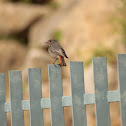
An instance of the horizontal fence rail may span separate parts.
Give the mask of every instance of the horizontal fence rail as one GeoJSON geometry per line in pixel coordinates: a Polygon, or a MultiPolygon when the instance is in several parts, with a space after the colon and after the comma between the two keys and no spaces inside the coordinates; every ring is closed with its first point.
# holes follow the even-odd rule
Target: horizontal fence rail
{"type": "MultiPolygon", "coordinates": [[[[119,91],[109,91],[108,90],[107,95],[108,102],[119,102],[120,100],[120,95],[119,91]]],[[[93,104],[95,104],[95,94],[84,94],[84,105],[93,104]]],[[[72,97],[70,96],[63,96],[62,99],[62,107],[72,106],[72,97]]],[[[42,98],[41,101],[41,109],[46,109],[50,108],[50,99],[48,98],[42,98]]],[[[23,100],[22,103],[22,110],[30,110],[30,101],[28,100],[23,100]]],[[[4,111],[7,112],[11,112],[11,104],[7,102],[8,103],[5,103],[4,107],[4,111]]]]}
{"type": "Polygon", "coordinates": [[[126,54],[118,54],[117,61],[119,86],[119,90],[112,91],[108,91],[107,67],[107,62],[105,57],[101,57],[93,58],[94,83],[95,87],[95,94],[85,94],[84,79],[83,66],[83,62],[70,62],[71,96],[63,96],[62,79],[62,71],[59,65],[53,66],[55,65],[49,65],[49,78],[50,98],[42,98],[41,74],[41,68],[30,68],[28,71],[29,96],[29,100],[23,100],[22,81],[22,71],[9,71],[9,76],[10,96],[10,103],[6,102],[5,95],[5,75],[0,73],[0,126],[7,126],[6,119],[6,112],[11,112],[11,126],[24,126],[24,111],[30,111],[30,125],[33,126],[37,125],[38,126],[43,126],[43,109],[50,109],[51,113],[51,126],[65,126],[64,119],[64,111],[63,107],[72,106],[73,124],[75,126],[87,126],[86,111],[86,105],[95,104],[96,110],[96,120],[97,126],[110,126],[110,121],[109,102],[120,102],[121,120],[121,126],[126,126],[126,54]]]}

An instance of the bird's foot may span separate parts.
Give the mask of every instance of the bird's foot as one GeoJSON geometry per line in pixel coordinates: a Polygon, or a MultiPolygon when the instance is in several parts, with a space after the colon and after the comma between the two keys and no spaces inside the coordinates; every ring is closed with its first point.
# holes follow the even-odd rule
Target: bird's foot
{"type": "Polygon", "coordinates": [[[54,63],[53,63],[56,68],[57,68],[56,64],[54,63]]]}
{"type": "Polygon", "coordinates": [[[57,64],[60,66],[61,68],[61,64],[57,64]]]}

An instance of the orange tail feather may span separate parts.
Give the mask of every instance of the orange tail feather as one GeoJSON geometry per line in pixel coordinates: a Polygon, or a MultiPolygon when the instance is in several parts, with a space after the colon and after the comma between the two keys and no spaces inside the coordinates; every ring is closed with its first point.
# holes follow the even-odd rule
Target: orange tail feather
{"type": "Polygon", "coordinates": [[[66,66],[66,64],[63,56],[59,56],[59,59],[62,66],[66,66]]]}

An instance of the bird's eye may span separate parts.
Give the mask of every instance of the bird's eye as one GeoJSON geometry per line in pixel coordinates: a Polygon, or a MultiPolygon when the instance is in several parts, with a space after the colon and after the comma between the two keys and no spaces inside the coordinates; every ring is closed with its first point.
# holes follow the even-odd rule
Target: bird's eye
{"type": "Polygon", "coordinates": [[[48,41],[51,42],[51,40],[48,41]]]}

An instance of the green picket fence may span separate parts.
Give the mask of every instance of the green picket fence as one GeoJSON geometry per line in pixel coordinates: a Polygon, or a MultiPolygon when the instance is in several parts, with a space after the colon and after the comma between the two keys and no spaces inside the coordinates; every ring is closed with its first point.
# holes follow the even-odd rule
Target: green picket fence
{"type": "Polygon", "coordinates": [[[43,126],[43,109],[50,109],[51,113],[51,126],[64,126],[64,107],[68,106],[72,106],[73,124],[75,126],[87,126],[86,115],[86,105],[91,104],[95,104],[96,108],[96,120],[97,126],[111,126],[110,121],[109,102],[120,102],[121,120],[121,126],[126,126],[126,54],[119,54],[117,61],[118,66],[118,70],[119,90],[112,91],[108,91],[107,67],[106,58],[102,57],[93,58],[94,83],[95,87],[95,94],[85,94],[84,83],[83,62],[70,62],[70,68],[71,90],[71,96],[63,96],[62,78],[62,74],[61,67],[57,65],[57,68],[53,65],[49,65],[49,78],[50,98],[42,98],[41,75],[41,68],[34,68],[28,69],[28,74],[29,92],[30,100],[23,100],[22,85],[22,71],[9,71],[10,98],[10,103],[6,103],[5,94],[5,75],[0,73],[0,126],[7,126],[6,117],[6,112],[11,112],[11,126],[24,126],[24,111],[30,111],[30,126],[43,126]]]}

